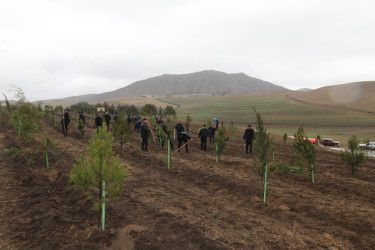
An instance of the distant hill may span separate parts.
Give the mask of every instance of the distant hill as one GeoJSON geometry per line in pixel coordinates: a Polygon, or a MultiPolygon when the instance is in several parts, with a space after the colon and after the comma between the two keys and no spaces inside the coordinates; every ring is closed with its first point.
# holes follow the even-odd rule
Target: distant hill
{"type": "Polygon", "coordinates": [[[353,110],[362,111],[369,113],[375,113],[374,106],[375,108],[375,81],[370,81],[366,82],[358,82],[339,85],[325,87],[310,91],[306,92],[294,92],[288,95],[291,98],[297,100],[301,102],[319,105],[325,105],[338,107],[342,107],[353,110]]]}
{"type": "MultiPolygon", "coordinates": [[[[262,80],[251,77],[243,73],[229,74],[212,70],[203,71],[194,73],[177,75],[169,74],[153,77],[148,79],[135,82],[128,86],[113,91],[100,94],[96,94],[77,96],[60,99],[57,101],[72,102],[77,102],[82,101],[93,102],[108,101],[116,98],[117,100],[121,97],[154,96],[196,95],[213,95],[211,96],[264,92],[286,90],[285,88],[262,80]]],[[[50,100],[54,101],[58,100],[50,100]]]]}
{"type": "Polygon", "coordinates": [[[312,90],[308,88],[302,88],[295,91],[303,92],[306,92],[312,90]]]}

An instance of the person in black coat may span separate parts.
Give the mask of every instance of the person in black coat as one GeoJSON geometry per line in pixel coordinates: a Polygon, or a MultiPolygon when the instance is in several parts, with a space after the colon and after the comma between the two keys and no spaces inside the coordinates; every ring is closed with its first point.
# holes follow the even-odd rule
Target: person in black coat
{"type": "Polygon", "coordinates": [[[114,122],[116,122],[118,118],[118,114],[117,111],[114,115],[114,122]]]}
{"type": "Polygon", "coordinates": [[[141,143],[141,148],[142,150],[147,152],[148,150],[148,140],[150,133],[148,122],[149,121],[145,118],[144,118],[142,123],[140,127],[141,137],[142,145],[141,143]]]}
{"type": "Polygon", "coordinates": [[[105,112],[105,113],[104,117],[106,122],[107,128],[107,130],[109,130],[109,126],[111,118],[109,114],[107,113],[109,112],[105,112]]]}
{"type": "Polygon", "coordinates": [[[140,119],[137,119],[134,123],[134,131],[136,132],[140,132],[142,123],[142,119],[138,118],[140,119]]]}
{"type": "Polygon", "coordinates": [[[175,126],[174,130],[176,131],[176,134],[178,142],[178,148],[180,148],[182,144],[182,141],[180,140],[181,136],[180,136],[183,131],[184,133],[184,127],[182,123],[180,122],[182,121],[178,121],[178,122],[175,126]]]}
{"type": "MultiPolygon", "coordinates": [[[[185,145],[185,149],[187,154],[188,153],[188,149],[189,147],[187,143],[187,142],[191,140],[190,136],[185,132],[181,132],[180,134],[179,132],[178,142],[179,140],[179,147],[177,148],[180,148],[183,142],[185,145]]],[[[180,150],[177,151],[180,152],[180,150]]]]}
{"type": "Polygon", "coordinates": [[[210,126],[208,129],[209,141],[211,145],[211,140],[213,144],[215,141],[215,135],[216,127],[214,126],[210,126]]]}
{"type": "Polygon", "coordinates": [[[201,150],[206,151],[207,139],[209,133],[207,127],[206,129],[206,125],[202,125],[202,127],[199,132],[198,138],[202,139],[201,140],[201,150]]]}
{"type": "Polygon", "coordinates": [[[130,116],[129,114],[127,118],[128,119],[126,119],[128,124],[131,124],[133,120],[130,116]]]}
{"type": "Polygon", "coordinates": [[[96,113],[95,118],[95,124],[97,128],[97,134],[99,131],[99,127],[103,128],[102,127],[102,118],[98,115],[100,114],[96,113]]]}
{"type": "Polygon", "coordinates": [[[69,118],[70,111],[71,110],[67,109],[62,116],[61,122],[62,126],[62,130],[64,137],[66,137],[68,130],[68,126],[70,122],[70,116],[69,118]]]}
{"type": "Polygon", "coordinates": [[[255,138],[254,135],[254,131],[251,127],[251,125],[248,125],[248,128],[246,129],[243,137],[244,141],[246,141],[246,154],[248,154],[248,150],[250,147],[249,153],[252,154],[252,143],[255,138]]]}

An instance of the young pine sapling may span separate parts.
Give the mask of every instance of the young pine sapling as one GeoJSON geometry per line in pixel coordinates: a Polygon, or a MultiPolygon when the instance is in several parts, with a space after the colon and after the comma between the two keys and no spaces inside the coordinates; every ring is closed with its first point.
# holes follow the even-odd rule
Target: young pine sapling
{"type": "Polygon", "coordinates": [[[357,139],[355,135],[353,135],[348,141],[348,147],[345,151],[341,152],[341,157],[344,162],[350,167],[351,167],[352,175],[354,176],[357,166],[362,163],[365,163],[367,159],[367,155],[363,149],[359,147],[359,144],[357,139]]]}
{"type": "MultiPolygon", "coordinates": [[[[120,164],[119,156],[114,156],[114,153],[112,149],[114,139],[111,133],[107,131],[105,126],[99,129],[98,133],[94,133],[94,135],[90,140],[86,158],[83,155],[76,161],[70,174],[71,179],[74,184],[75,189],[84,191],[87,195],[87,199],[93,199],[95,202],[95,209],[99,211],[102,206],[102,227],[104,232],[105,212],[105,204],[110,197],[116,198],[121,194],[121,190],[120,186],[126,177],[127,175],[127,169],[124,164],[120,164]],[[105,193],[103,191],[104,186],[105,188],[105,193]],[[106,197],[102,196],[106,193],[106,197]]],[[[100,213],[99,215],[99,222],[100,220],[100,213]]]]}

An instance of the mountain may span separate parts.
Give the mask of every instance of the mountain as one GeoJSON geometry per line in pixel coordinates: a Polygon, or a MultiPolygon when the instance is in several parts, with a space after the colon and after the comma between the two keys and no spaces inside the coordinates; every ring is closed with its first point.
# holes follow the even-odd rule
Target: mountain
{"type": "Polygon", "coordinates": [[[285,88],[262,80],[251,77],[243,73],[229,74],[212,70],[208,70],[199,72],[187,74],[167,74],[150,78],[145,80],[138,81],[128,86],[109,92],[104,93],[70,97],[62,99],[58,101],[73,102],[83,101],[92,102],[96,102],[107,101],[111,99],[122,97],[151,96],[164,96],[187,95],[226,95],[273,91],[286,90],[285,88]]]}
{"type": "Polygon", "coordinates": [[[308,88],[302,88],[295,91],[303,92],[306,92],[312,90],[308,88]]]}
{"type": "Polygon", "coordinates": [[[345,84],[324,87],[306,92],[294,92],[288,95],[289,97],[298,101],[306,103],[319,105],[338,106],[348,109],[370,113],[374,112],[373,108],[375,105],[375,81],[369,81],[365,82],[357,82],[345,84]]]}

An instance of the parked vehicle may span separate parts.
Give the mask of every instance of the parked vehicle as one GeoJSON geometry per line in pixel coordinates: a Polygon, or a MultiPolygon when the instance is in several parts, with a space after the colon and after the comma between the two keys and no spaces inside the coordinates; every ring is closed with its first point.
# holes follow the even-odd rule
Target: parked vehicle
{"type": "Polygon", "coordinates": [[[333,146],[338,147],[340,144],[340,142],[336,141],[334,141],[330,138],[323,138],[321,142],[322,145],[327,146],[333,146]]]}
{"type": "Polygon", "coordinates": [[[375,142],[367,142],[369,143],[359,144],[359,147],[367,149],[371,149],[375,150],[375,142]]]}

